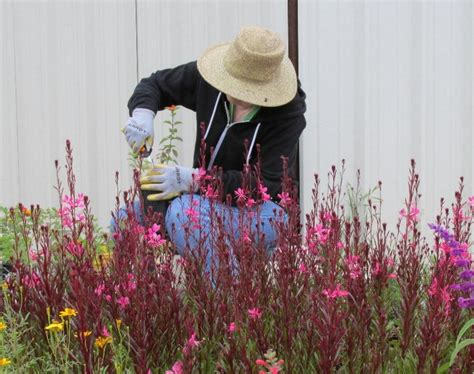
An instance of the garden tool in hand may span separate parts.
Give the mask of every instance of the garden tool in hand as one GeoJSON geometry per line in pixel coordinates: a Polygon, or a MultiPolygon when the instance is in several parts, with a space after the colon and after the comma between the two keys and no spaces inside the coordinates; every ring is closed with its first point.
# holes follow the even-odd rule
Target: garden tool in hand
{"type": "Polygon", "coordinates": [[[154,135],[153,122],[155,115],[153,111],[143,108],[138,108],[133,111],[132,116],[128,120],[126,126],[122,130],[130,147],[132,148],[135,153],[143,153],[143,157],[148,157],[151,153],[154,140],[154,135]],[[145,147],[144,151],[141,150],[145,147]]]}

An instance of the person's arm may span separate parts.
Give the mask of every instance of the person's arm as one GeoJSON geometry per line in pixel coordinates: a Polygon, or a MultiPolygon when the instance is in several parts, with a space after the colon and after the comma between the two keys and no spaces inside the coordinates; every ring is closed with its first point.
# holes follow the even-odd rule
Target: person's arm
{"type": "Polygon", "coordinates": [[[142,79],[135,89],[128,103],[129,112],[131,117],[135,108],[142,108],[151,110],[155,113],[160,110],[172,105],[181,105],[195,112],[196,102],[197,83],[199,76],[197,69],[197,63],[194,61],[171,69],[160,70],[152,74],[147,78],[142,79]]]}
{"type": "MultiPolygon", "coordinates": [[[[267,192],[271,197],[276,198],[277,194],[281,191],[281,186],[283,174],[283,163],[282,156],[288,158],[288,168],[291,172],[296,161],[298,140],[306,124],[304,116],[300,115],[283,123],[279,123],[269,129],[266,133],[265,138],[260,140],[260,168],[264,186],[268,188],[267,192]]],[[[242,186],[242,172],[235,170],[229,170],[224,172],[222,177],[224,190],[224,198],[227,194],[231,194],[235,202],[235,191],[242,186]]],[[[255,188],[255,182],[253,179],[250,184],[255,188]]],[[[265,126],[272,126],[272,123],[266,123],[265,126]]]]}

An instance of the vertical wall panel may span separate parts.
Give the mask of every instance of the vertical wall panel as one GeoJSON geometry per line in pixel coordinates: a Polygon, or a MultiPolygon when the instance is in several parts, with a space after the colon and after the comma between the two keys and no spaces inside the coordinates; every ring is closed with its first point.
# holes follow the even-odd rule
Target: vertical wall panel
{"type": "Polygon", "coordinates": [[[366,191],[375,185],[379,179],[383,181],[384,219],[394,224],[405,197],[410,158],[416,159],[421,178],[422,210],[425,223],[433,219],[441,196],[451,199],[460,175],[465,177],[467,194],[472,194],[473,160],[472,144],[473,134],[473,36],[472,31],[473,17],[472,2],[463,1],[417,2],[396,1],[384,2],[363,1],[353,2],[323,0],[319,1],[300,0],[300,75],[308,94],[308,126],[303,141],[301,160],[302,164],[304,207],[308,211],[313,172],[325,175],[331,165],[346,157],[350,174],[357,168],[362,168],[362,186],[366,191]],[[345,140],[345,136],[354,136],[352,145],[345,140]]]}
{"type": "MultiPolygon", "coordinates": [[[[209,46],[218,43],[232,40],[243,25],[258,25],[267,27],[279,33],[283,39],[287,40],[287,5],[285,0],[252,2],[248,0],[216,1],[170,0],[157,2],[145,0],[138,0],[138,34],[139,72],[140,78],[148,76],[156,70],[172,67],[197,59],[209,46]]],[[[184,122],[180,129],[184,142],[179,147],[180,162],[186,165],[191,166],[193,156],[195,133],[195,117],[193,112],[182,108],[177,116],[184,122]]],[[[167,112],[159,112],[155,120],[156,143],[165,133],[161,122],[168,116],[167,112]]]]}
{"type": "Polygon", "coordinates": [[[115,195],[114,174],[117,169],[126,177],[123,186],[128,186],[127,147],[120,130],[127,118],[126,103],[129,93],[136,81],[135,32],[134,1],[84,2],[44,2],[24,1],[12,3],[6,16],[11,19],[14,29],[15,66],[8,72],[16,77],[16,98],[17,126],[19,145],[19,195],[9,194],[2,204],[14,204],[18,198],[26,203],[38,203],[44,206],[57,206],[57,197],[53,187],[55,181],[54,160],[58,159],[64,164],[64,148],[66,139],[71,139],[74,149],[75,169],[77,176],[77,190],[90,196],[94,213],[98,216],[101,224],[106,226],[115,195]]]}
{"type": "Polygon", "coordinates": [[[18,201],[19,197],[18,191],[19,187],[18,146],[16,108],[15,68],[14,70],[15,61],[14,28],[13,21],[11,17],[13,4],[12,1],[1,1],[0,6],[0,110],[0,205],[6,205],[12,201],[18,201]]]}
{"type": "MultiPolygon", "coordinates": [[[[1,77],[0,204],[9,205],[20,201],[51,206],[56,204],[53,163],[56,158],[63,160],[65,138],[73,141],[79,190],[91,196],[94,211],[102,223],[106,225],[114,194],[114,171],[122,173],[122,190],[130,184],[126,142],[119,130],[128,117],[126,103],[139,79],[160,68],[170,67],[197,58],[210,44],[232,39],[241,25],[260,24],[276,30],[287,39],[287,5],[285,0],[252,2],[248,0],[216,1],[173,1],[117,0],[96,2],[86,1],[51,2],[21,1],[0,1],[1,77]]],[[[342,157],[347,160],[348,180],[352,182],[355,169],[362,169],[364,190],[373,187],[380,178],[384,181],[385,219],[393,222],[403,201],[410,158],[416,158],[421,176],[422,207],[425,221],[431,220],[441,195],[450,198],[460,175],[466,177],[467,193],[472,194],[473,162],[473,4],[468,1],[411,2],[299,0],[300,76],[308,98],[307,128],[302,139],[301,156],[304,208],[309,209],[313,172],[325,175],[332,164],[338,165],[342,157]]],[[[191,164],[194,133],[194,114],[183,109],[180,114],[185,142],[180,147],[181,163],[191,164]]],[[[159,125],[165,117],[159,113],[156,123],[158,141],[163,132],[159,125]]]]}

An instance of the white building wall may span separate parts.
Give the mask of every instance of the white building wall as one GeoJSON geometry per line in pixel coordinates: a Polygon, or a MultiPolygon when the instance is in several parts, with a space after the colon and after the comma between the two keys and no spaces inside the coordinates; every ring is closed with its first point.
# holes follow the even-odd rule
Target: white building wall
{"type": "MultiPolygon", "coordinates": [[[[121,177],[120,190],[126,190],[131,183],[127,144],[120,130],[128,117],[127,102],[138,80],[159,69],[170,67],[195,59],[211,44],[232,39],[242,25],[263,25],[278,31],[286,40],[287,26],[287,6],[284,0],[254,2],[247,0],[218,1],[170,0],[151,1],[137,0],[72,0],[66,1],[16,0],[0,0],[0,206],[10,206],[21,202],[27,205],[32,203],[47,207],[59,205],[55,188],[54,160],[58,159],[64,164],[66,138],[71,140],[73,145],[77,186],[76,191],[90,196],[93,212],[104,226],[108,224],[111,210],[115,203],[115,172],[119,171],[121,177]]],[[[195,132],[194,117],[191,112],[183,109],[179,113],[184,141],[179,147],[180,162],[191,166],[195,132]]],[[[156,143],[163,133],[160,126],[166,115],[160,112],[155,121],[156,143]]]]}
{"type": "MultiPolygon", "coordinates": [[[[248,0],[176,0],[26,1],[0,0],[0,205],[39,203],[43,206],[56,206],[54,159],[64,162],[65,139],[72,139],[79,192],[90,195],[93,210],[102,225],[107,225],[115,194],[114,175],[117,170],[121,175],[121,190],[129,187],[128,147],[120,131],[127,117],[127,101],[139,79],[159,69],[194,60],[209,44],[232,39],[242,25],[259,24],[276,30],[287,39],[287,5],[285,0],[252,1],[248,0]]],[[[473,6],[471,1],[355,1],[299,0],[299,50],[300,76],[308,97],[307,125],[301,144],[301,172],[304,209],[308,209],[314,172],[325,175],[331,165],[347,159],[348,181],[353,182],[354,169],[362,169],[364,190],[372,187],[380,180],[384,181],[385,212],[389,221],[394,219],[403,202],[410,158],[416,158],[422,180],[421,189],[424,215],[431,218],[441,196],[451,197],[461,175],[465,176],[468,193],[472,194],[473,160],[473,6]]],[[[182,109],[179,116],[184,123],[181,129],[185,141],[180,147],[180,162],[191,164],[194,134],[194,118],[191,112],[182,109]]],[[[158,114],[156,121],[157,142],[162,134],[159,126],[165,114],[158,114]]]]}
{"type": "Polygon", "coordinates": [[[308,209],[314,172],[325,176],[333,163],[338,167],[342,158],[347,160],[346,181],[354,183],[355,170],[362,169],[362,188],[366,191],[375,186],[380,179],[383,183],[384,219],[393,224],[404,203],[410,159],[415,158],[421,179],[421,205],[424,223],[433,221],[439,209],[439,198],[444,197],[451,201],[461,175],[465,177],[466,194],[472,195],[474,167],[473,154],[473,52],[473,1],[322,1],[299,0],[300,76],[308,95],[307,128],[302,140],[301,154],[304,206],[308,209]]]}

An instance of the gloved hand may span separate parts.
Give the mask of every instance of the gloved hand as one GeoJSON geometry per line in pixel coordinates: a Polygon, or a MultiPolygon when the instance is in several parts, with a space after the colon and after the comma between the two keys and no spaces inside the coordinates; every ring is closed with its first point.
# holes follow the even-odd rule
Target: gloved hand
{"type": "Polygon", "coordinates": [[[193,183],[193,175],[198,175],[200,169],[196,169],[174,165],[170,166],[164,165],[158,165],[140,179],[141,189],[149,191],[159,191],[160,193],[148,195],[147,199],[150,201],[167,200],[179,195],[183,192],[189,192],[192,185],[194,193],[198,188],[197,183],[193,183]]]}
{"type": "Polygon", "coordinates": [[[154,135],[153,122],[155,114],[152,110],[141,108],[137,108],[133,110],[132,117],[129,118],[125,127],[123,130],[128,143],[135,153],[139,153],[143,146],[146,146],[150,151],[154,141],[154,135]]]}

